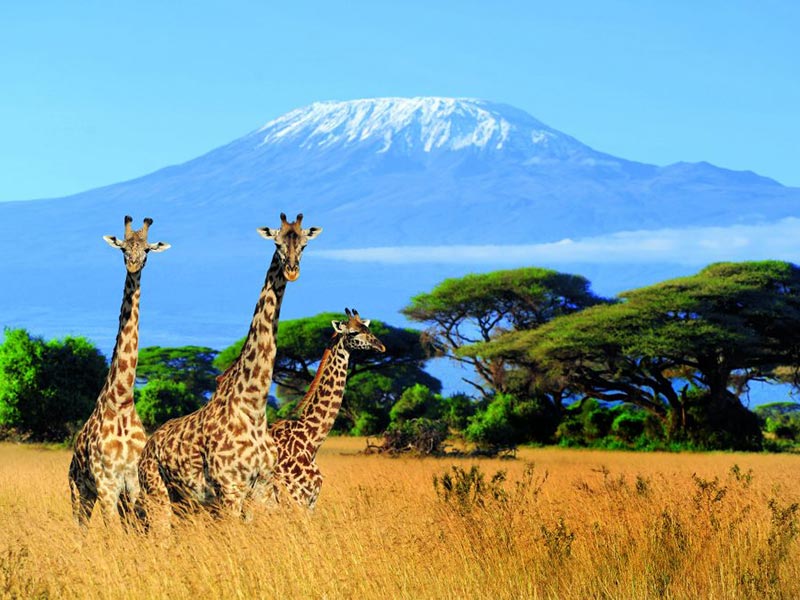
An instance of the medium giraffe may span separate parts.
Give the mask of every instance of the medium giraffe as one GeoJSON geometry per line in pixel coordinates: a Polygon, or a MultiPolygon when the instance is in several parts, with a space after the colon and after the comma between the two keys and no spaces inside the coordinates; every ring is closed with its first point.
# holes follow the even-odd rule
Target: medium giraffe
{"type": "Polygon", "coordinates": [[[147,238],[152,219],[145,217],[142,229],[135,231],[131,228],[132,217],[126,215],[124,240],[109,235],[103,237],[110,246],[122,250],[127,273],[116,341],[108,374],[93,411],[76,438],[69,474],[73,516],[82,529],[86,529],[95,503],[99,501],[104,521],[109,525],[115,512],[127,517],[139,488],[136,471],[136,465],[147,438],[134,406],[133,390],[138,356],[138,334],[141,273],[149,252],[162,252],[171,246],[162,242],[148,243],[147,238]]]}
{"type": "Polygon", "coordinates": [[[341,406],[346,381],[349,358],[351,350],[370,350],[385,352],[385,347],[369,330],[370,320],[361,320],[357,311],[345,309],[349,321],[333,321],[334,335],[329,347],[324,352],[315,377],[307,392],[295,411],[297,418],[278,421],[269,429],[277,448],[277,457],[272,479],[273,492],[277,494],[280,487],[284,488],[296,503],[310,509],[314,509],[322,484],[322,476],[315,462],[316,454],[332,428],[341,406]]]}
{"type": "Polygon", "coordinates": [[[261,228],[257,231],[265,238],[274,240],[276,248],[257,303],[248,334],[239,357],[218,379],[217,388],[210,401],[194,413],[169,421],[156,431],[146,445],[139,464],[140,501],[137,505],[137,513],[146,528],[158,521],[159,528],[169,522],[170,502],[175,510],[207,506],[215,512],[241,515],[244,500],[251,495],[257,478],[269,476],[274,464],[275,450],[268,431],[266,416],[266,402],[271,383],[276,350],[275,340],[281,305],[287,281],[295,281],[299,276],[300,259],[307,242],[321,233],[321,228],[302,229],[302,213],[291,224],[282,213],[280,229],[261,228]]]}

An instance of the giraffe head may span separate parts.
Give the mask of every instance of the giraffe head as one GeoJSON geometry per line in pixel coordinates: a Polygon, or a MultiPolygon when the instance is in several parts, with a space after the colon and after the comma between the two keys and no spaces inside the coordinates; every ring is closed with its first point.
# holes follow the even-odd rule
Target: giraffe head
{"type": "Polygon", "coordinates": [[[348,321],[332,321],[332,325],[335,331],[334,336],[344,336],[344,341],[345,347],[349,350],[372,350],[380,352],[385,352],[385,347],[376,336],[371,333],[369,329],[370,319],[362,320],[355,309],[352,310],[345,308],[345,312],[348,317],[348,321]]]}
{"type": "Polygon", "coordinates": [[[281,225],[279,229],[264,227],[257,230],[262,237],[273,240],[276,245],[276,250],[282,266],[284,276],[287,281],[295,281],[299,276],[299,267],[302,254],[308,241],[316,237],[322,232],[322,228],[314,227],[303,229],[302,224],[303,214],[298,214],[294,222],[288,222],[285,213],[280,213],[281,225]]]}
{"type": "Polygon", "coordinates": [[[132,216],[124,216],[125,232],[124,239],[120,240],[114,236],[104,236],[103,238],[110,246],[122,250],[126,267],[129,272],[134,273],[141,270],[144,266],[149,252],[161,252],[171,247],[170,244],[160,242],[148,243],[147,238],[149,228],[153,221],[151,218],[145,218],[141,229],[134,231],[131,226],[132,216]]]}

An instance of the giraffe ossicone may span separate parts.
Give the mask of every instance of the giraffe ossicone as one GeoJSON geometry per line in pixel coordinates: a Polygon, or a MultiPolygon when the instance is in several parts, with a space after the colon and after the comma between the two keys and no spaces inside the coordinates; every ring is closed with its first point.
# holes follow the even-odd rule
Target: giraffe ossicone
{"type": "Polygon", "coordinates": [[[280,494],[285,491],[299,506],[314,509],[322,484],[322,476],[316,463],[317,452],[331,430],[341,407],[346,383],[350,353],[355,350],[368,350],[385,353],[385,345],[369,330],[370,320],[362,320],[357,311],[346,309],[347,321],[332,321],[334,336],[324,352],[314,379],[305,395],[294,411],[295,418],[277,422],[269,429],[277,450],[277,457],[271,482],[259,482],[272,488],[273,498],[261,493],[263,500],[279,502],[280,494]]]}
{"type": "Polygon", "coordinates": [[[169,421],[160,427],[147,442],[139,463],[139,479],[141,490],[136,512],[146,527],[155,526],[160,529],[168,525],[172,511],[192,510],[202,505],[226,514],[241,515],[245,500],[251,496],[257,480],[271,476],[276,451],[268,430],[266,415],[266,401],[271,384],[276,351],[275,341],[281,306],[287,282],[298,279],[301,258],[307,243],[323,232],[319,227],[302,228],[302,213],[291,223],[282,213],[280,228],[259,228],[259,234],[275,243],[275,250],[239,357],[217,380],[216,390],[208,403],[193,413],[169,421]]]}
{"type": "Polygon", "coordinates": [[[138,357],[140,284],[141,273],[150,252],[162,252],[171,246],[162,242],[150,243],[147,238],[152,219],[146,217],[140,230],[132,230],[130,215],[124,218],[125,234],[121,240],[113,236],[103,236],[107,243],[123,252],[126,271],[126,277],[117,335],[108,374],[93,411],[77,435],[69,471],[69,478],[73,515],[80,528],[86,529],[95,504],[99,501],[105,524],[111,524],[119,512],[126,523],[132,515],[132,508],[138,494],[137,462],[147,439],[134,405],[133,390],[138,357]]]}

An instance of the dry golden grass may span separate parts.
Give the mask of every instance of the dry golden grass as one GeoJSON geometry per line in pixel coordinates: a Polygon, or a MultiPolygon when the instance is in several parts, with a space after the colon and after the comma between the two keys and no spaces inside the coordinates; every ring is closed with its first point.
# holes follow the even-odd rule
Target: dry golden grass
{"type": "Polygon", "coordinates": [[[159,541],[135,534],[117,534],[104,529],[97,514],[85,539],[71,521],[67,483],[68,452],[0,444],[0,597],[41,598],[448,598],[692,598],[800,598],[800,566],[797,537],[800,520],[800,457],[738,454],[642,454],[555,450],[523,450],[516,461],[400,458],[355,455],[365,441],[337,438],[327,441],[318,460],[326,478],[316,513],[311,518],[292,510],[260,515],[251,523],[199,519],[178,525],[169,540],[159,541]],[[507,471],[504,500],[484,493],[482,506],[446,501],[436,493],[431,480],[457,466],[467,471],[477,463],[488,482],[497,470],[507,471]],[[525,483],[526,463],[534,463],[532,478],[525,483]]]}

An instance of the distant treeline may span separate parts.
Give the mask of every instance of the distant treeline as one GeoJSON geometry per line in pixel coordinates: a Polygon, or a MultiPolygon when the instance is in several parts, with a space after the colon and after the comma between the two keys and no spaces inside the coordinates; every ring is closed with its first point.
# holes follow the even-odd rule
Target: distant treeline
{"type": "MultiPolygon", "coordinates": [[[[445,280],[429,292],[413,297],[402,313],[425,329],[400,328],[373,320],[371,329],[386,345],[386,354],[354,354],[336,433],[385,436],[414,448],[414,437],[437,440],[427,450],[439,451],[446,436],[461,436],[485,452],[527,443],[643,449],[703,449],[780,450],[793,448],[800,436],[800,405],[783,401],[748,410],[741,402],[753,381],[797,385],[800,362],[800,268],[786,261],[715,263],[693,275],[626,292],[613,299],[596,296],[585,277],[539,268],[522,268],[445,280]],[[453,360],[468,367],[470,394],[441,395],[441,382],[423,370],[428,359],[453,360]]],[[[91,411],[107,370],[106,358],[85,338],[44,341],[22,329],[7,329],[0,350],[0,426],[7,435],[40,440],[68,440],[91,411]]],[[[169,419],[197,409],[212,395],[217,376],[235,360],[242,348],[242,340],[221,351],[199,346],[141,348],[137,373],[136,408],[150,430],[169,419]]],[[[277,396],[269,401],[269,419],[292,418],[293,410],[310,382],[331,335],[331,321],[345,318],[339,313],[324,313],[311,317],[280,322],[274,378],[277,396]]]]}

